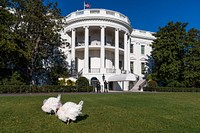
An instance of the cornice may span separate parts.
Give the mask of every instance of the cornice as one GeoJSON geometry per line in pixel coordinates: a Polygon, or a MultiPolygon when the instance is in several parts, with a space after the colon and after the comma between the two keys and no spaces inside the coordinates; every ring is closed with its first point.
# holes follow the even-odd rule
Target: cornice
{"type": "Polygon", "coordinates": [[[131,35],[131,37],[136,38],[150,40],[155,40],[156,39],[153,35],[152,37],[148,36],[136,35],[131,35]]]}
{"type": "Polygon", "coordinates": [[[114,19],[109,17],[105,17],[93,16],[86,16],[88,17],[83,17],[75,18],[70,20],[66,20],[66,24],[69,25],[79,22],[90,21],[96,20],[99,21],[109,22],[113,22],[121,25],[127,28],[129,31],[131,33],[133,29],[132,28],[128,23],[118,19],[114,19]]]}

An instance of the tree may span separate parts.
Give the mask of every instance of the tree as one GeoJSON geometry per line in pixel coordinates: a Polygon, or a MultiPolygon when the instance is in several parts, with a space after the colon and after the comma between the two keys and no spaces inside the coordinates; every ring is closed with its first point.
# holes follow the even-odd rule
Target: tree
{"type": "Polygon", "coordinates": [[[187,44],[185,48],[185,56],[183,60],[184,62],[184,73],[183,71],[184,79],[184,83],[189,87],[200,87],[200,54],[200,31],[196,29],[192,28],[194,29],[189,30],[187,36],[187,44]]]}
{"type": "Polygon", "coordinates": [[[160,84],[164,86],[183,86],[183,82],[182,84],[183,78],[183,65],[184,49],[186,42],[186,36],[187,34],[186,29],[187,23],[175,22],[177,23],[169,22],[168,25],[162,28],[159,28],[159,31],[154,35],[157,39],[153,41],[152,48],[152,56],[154,60],[155,66],[153,72],[153,79],[157,81],[160,84]]]}
{"type": "Polygon", "coordinates": [[[27,76],[31,84],[42,84],[46,82],[50,82],[50,80],[54,80],[55,78],[50,77],[50,73],[57,67],[67,67],[63,66],[65,58],[63,54],[58,48],[62,45],[61,38],[59,32],[61,29],[61,20],[60,11],[57,7],[57,3],[50,3],[44,4],[44,0],[12,0],[12,4],[11,8],[15,9],[15,13],[16,19],[15,23],[13,27],[14,32],[19,35],[19,38],[23,38],[24,41],[20,43],[23,47],[19,49],[25,49],[26,55],[24,58],[24,62],[21,63],[26,66],[23,67],[28,74],[27,76]],[[58,56],[60,56],[58,61],[58,56]]]}
{"type": "Polygon", "coordinates": [[[11,3],[9,1],[5,0],[1,0],[0,11],[0,58],[0,79],[2,80],[5,78],[11,77],[12,79],[12,75],[15,73],[19,73],[22,74],[23,72],[21,71],[20,73],[20,70],[23,70],[23,65],[26,62],[24,61],[24,57],[26,56],[26,50],[22,48],[21,42],[23,42],[23,38],[21,38],[18,34],[13,31],[13,27],[15,23],[16,18],[11,8],[8,8],[11,3]],[[24,62],[24,63],[22,63],[20,62],[24,62]]]}

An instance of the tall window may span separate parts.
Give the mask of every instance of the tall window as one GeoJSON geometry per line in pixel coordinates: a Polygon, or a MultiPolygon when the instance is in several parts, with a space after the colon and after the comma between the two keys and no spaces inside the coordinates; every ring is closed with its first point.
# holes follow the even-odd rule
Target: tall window
{"type": "Polygon", "coordinates": [[[134,44],[130,44],[130,53],[134,53],[134,44]]]}
{"type": "Polygon", "coordinates": [[[91,36],[89,36],[89,45],[91,45],[91,36]]]}
{"type": "Polygon", "coordinates": [[[89,57],[89,69],[91,69],[91,57],[89,57]]]}
{"type": "Polygon", "coordinates": [[[119,61],[119,68],[122,69],[123,69],[123,65],[122,61],[119,61]]]}
{"type": "Polygon", "coordinates": [[[134,62],[132,60],[130,63],[130,67],[131,73],[134,73],[134,62]]]}
{"type": "Polygon", "coordinates": [[[77,37],[75,37],[75,42],[76,46],[78,42],[77,40],[77,37]]]}
{"type": "Polygon", "coordinates": [[[143,61],[141,64],[141,74],[145,74],[145,63],[143,61]]]}
{"type": "Polygon", "coordinates": [[[77,71],[78,67],[78,59],[79,58],[75,57],[75,68],[77,71]]]}
{"type": "Polygon", "coordinates": [[[141,54],[144,55],[145,53],[145,46],[143,45],[141,45],[141,54]]]}

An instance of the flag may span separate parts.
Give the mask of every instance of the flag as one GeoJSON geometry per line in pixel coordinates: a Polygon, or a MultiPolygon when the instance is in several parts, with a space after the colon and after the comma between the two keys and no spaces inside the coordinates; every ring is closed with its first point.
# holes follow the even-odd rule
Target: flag
{"type": "Polygon", "coordinates": [[[92,6],[90,4],[86,3],[84,4],[85,8],[90,8],[92,6]]]}

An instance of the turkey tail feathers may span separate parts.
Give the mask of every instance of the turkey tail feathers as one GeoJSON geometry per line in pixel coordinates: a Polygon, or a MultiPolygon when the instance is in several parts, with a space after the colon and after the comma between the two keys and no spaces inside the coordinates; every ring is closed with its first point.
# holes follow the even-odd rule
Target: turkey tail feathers
{"type": "Polygon", "coordinates": [[[60,102],[61,96],[61,94],[58,94],[57,98],[60,102]]]}
{"type": "Polygon", "coordinates": [[[83,105],[83,101],[81,100],[79,103],[79,105],[83,106],[81,105],[83,105]]]}

